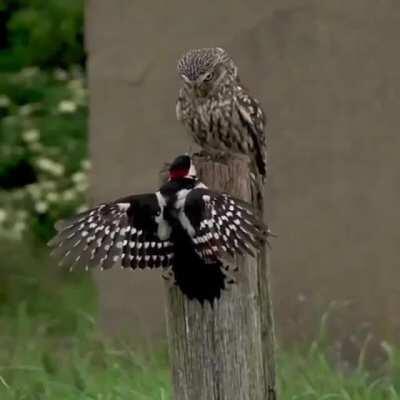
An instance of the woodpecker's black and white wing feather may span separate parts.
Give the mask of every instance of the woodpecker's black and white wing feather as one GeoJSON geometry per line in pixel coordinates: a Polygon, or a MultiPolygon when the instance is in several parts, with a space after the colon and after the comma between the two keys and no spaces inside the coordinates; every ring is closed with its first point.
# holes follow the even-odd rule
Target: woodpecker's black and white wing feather
{"type": "Polygon", "coordinates": [[[267,147],[265,130],[266,120],[264,113],[258,101],[249,95],[243,90],[238,92],[236,99],[236,103],[239,115],[243,125],[247,127],[248,131],[252,138],[254,147],[253,150],[256,164],[259,172],[262,177],[265,178],[267,171],[267,162],[266,147],[267,147]]]}
{"type": "Polygon", "coordinates": [[[207,262],[213,262],[232,257],[238,254],[247,253],[254,256],[254,250],[258,249],[265,243],[267,231],[263,223],[255,211],[253,211],[250,205],[227,194],[214,192],[204,188],[198,188],[191,191],[187,194],[184,203],[180,209],[179,216],[182,225],[191,237],[197,253],[207,262]]]}
{"type": "Polygon", "coordinates": [[[90,210],[56,224],[57,234],[49,243],[53,250],[53,254],[61,258],[61,264],[71,266],[82,265],[87,268],[99,266],[104,269],[109,268],[118,263],[124,267],[141,268],[170,267],[173,256],[172,244],[169,240],[170,229],[163,216],[165,202],[159,193],[125,197],[110,203],[102,204],[90,210]]]}

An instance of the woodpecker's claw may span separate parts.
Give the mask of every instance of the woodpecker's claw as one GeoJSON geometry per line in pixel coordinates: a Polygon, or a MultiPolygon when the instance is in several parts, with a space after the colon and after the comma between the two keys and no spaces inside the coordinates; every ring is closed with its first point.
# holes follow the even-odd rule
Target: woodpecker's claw
{"type": "Polygon", "coordinates": [[[169,288],[171,288],[175,286],[176,284],[175,276],[171,268],[161,274],[161,277],[165,280],[168,287],[169,288]]]}

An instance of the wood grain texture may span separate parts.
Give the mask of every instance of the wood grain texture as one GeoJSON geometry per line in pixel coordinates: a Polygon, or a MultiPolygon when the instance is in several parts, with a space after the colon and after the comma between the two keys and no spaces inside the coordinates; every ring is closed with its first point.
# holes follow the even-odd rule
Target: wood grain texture
{"type": "MultiPolygon", "coordinates": [[[[190,301],[175,287],[167,288],[166,316],[170,356],[172,364],[175,400],[276,400],[275,383],[274,342],[273,321],[268,278],[266,250],[262,250],[257,259],[250,257],[237,257],[239,271],[236,276],[238,283],[223,293],[222,298],[211,307],[207,302],[203,307],[198,301],[190,301]]],[[[225,163],[212,162],[197,156],[194,160],[200,179],[213,189],[224,191],[244,200],[253,201],[252,189],[250,182],[248,164],[245,160],[230,160],[225,163]]]]}

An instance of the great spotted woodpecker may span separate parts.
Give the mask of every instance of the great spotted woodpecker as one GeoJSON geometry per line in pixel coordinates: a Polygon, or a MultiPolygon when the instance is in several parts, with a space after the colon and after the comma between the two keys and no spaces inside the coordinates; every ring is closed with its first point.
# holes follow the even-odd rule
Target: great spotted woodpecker
{"type": "Polygon", "coordinates": [[[225,272],[225,264],[232,263],[234,255],[247,253],[253,255],[266,241],[267,231],[264,225],[250,205],[227,194],[210,190],[197,178],[195,169],[190,156],[182,155],[176,158],[169,167],[169,179],[157,192],[127,196],[111,202],[101,204],[92,209],[56,224],[57,234],[49,243],[55,255],[61,258],[60,264],[69,266],[82,265],[87,269],[98,266],[102,269],[107,269],[118,263],[123,268],[162,268],[170,272],[179,288],[191,299],[196,298],[202,303],[206,300],[213,302],[230,281],[225,272]]]}

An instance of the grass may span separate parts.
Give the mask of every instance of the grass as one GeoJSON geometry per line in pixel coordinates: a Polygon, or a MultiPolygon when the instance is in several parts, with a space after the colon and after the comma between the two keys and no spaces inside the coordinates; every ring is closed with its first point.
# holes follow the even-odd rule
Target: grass
{"type": "MultiPolygon", "coordinates": [[[[96,304],[95,291],[88,275],[70,274],[66,275],[53,267],[47,258],[46,252],[38,246],[34,249],[28,245],[17,247],[3,242],[0,246],[0,257],[2,261],[0,272],[0,400],[95,400],[117,400],[121,399],[144,400],[171,400],[171,386],[167,355],[165,350],[137,351],[129,341],[103,338],[96,326],[96,304]]],[[[387,362],[377,370],[368,370],[365,366],[365,349],[361,350],[358,362],[353,367],[343,368],[337,364],[332,363],[325,337],[326,319],[324,315],[319,338],[307,349],[280,349],[278,358],[279,398],[283,400],[400,400],[400,352],[386,344],[387,362]]]]}
{"type": "Polygon", "coordinates": [[[166,355],[162,353],[156,353],[150,357],[134,353],[128,344],[121,342],[112,344],[96,335],[92,321],[86,315],[81,315],[81,325],[73,335],[64,337],[51,335],[51,325],[31,320],[27,315],[25,307],[20,307],[12,323],[1,336],[0,365],[0,398],[5,400],[24,399],[63,399],[68,400],[93,399],[104,400],[113,399],[162,400],[171,399],[166,355]]]}
{"type": "Polygon", "coordinates": [[[342,370],[334,366],[327,356],[325,351],[316,347],[313,351],[301,352],[294,350],[280,353],[279,360],[279,374],[280,394],[282,399],[299,400],[388,400],[395,400],[400,399],[400,385],[399,376],[395,377],[390,374],[379,374],[371,372],[364,368],[360,369],[356,367],[349,370],[342,370]]]}

